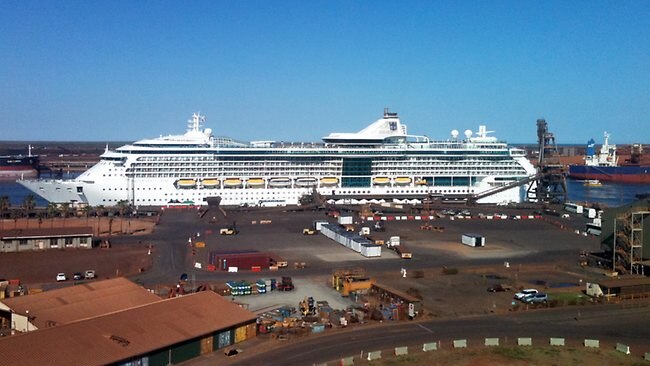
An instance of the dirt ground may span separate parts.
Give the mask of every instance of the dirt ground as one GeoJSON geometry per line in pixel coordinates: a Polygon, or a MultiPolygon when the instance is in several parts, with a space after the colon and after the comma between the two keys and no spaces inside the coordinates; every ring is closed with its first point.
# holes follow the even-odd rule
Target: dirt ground
{"type": "MultiPolygon", "coordinates": [[[[97,219],[75,218],[44,220],[40,223],[40,228],[61,227],[92,227],[96,234],[99,229],[100,238],[110,239],[109,232],[111,226],[111,235],[118,235],[135,236],[131,244],[114,245],[109,249],[66,249],[0,254],[0,278],[13,279],[18,279],[29,288],[51,288],[63,284],[55,282],[56,274],[60,272],[66,273],[70,283],[73,273],[91,269],[95,270],[99,279],[106,279],[121,276],[131,276],[151,267],[151,258],[145,243],[140,243],[135,237],[150,233],[156,225],[156,218],[147,218],[124,220],[116,217],[111,224],[108,218],[97,219]]],[[[38,219],[19,219],[15,220],[3,220],[2,225],[3,230],[10,230],[16,228],[39,228],[38,219]]]]}

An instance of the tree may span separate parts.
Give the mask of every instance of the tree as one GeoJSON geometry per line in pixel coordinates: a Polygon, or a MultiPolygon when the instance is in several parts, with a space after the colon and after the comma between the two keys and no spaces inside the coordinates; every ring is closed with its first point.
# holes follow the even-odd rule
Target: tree
{"type": "Polygon", "coordinates": [[[9,200],[9,196],[4,195],[0,197],[0,221],[1,219],[3,223],[2,225],[2,229],[4,229],[4,219],[6,218],[7,212],[11,206],[11,204],[9,200]]]}
{"type": "Polygon", "coordinates": [[[27,218],[27,228],[29,225],[29,220],[30,216],[36,205],[36,201],[34,196],[30,194],[25,197],[23,201],[23,205],[22,205],[24,212],[24,214],[27,218]]]}
{"type": "Polygon", "coordinates": [[[117,202],[117,205],[120,216],[120,232],[123,232],[123,225],[124,217],[125,213],[129,210],[130,206],[129,202],[125,200],[121,200],[117,202]]]}
{"type": "Polygon", "coordinates": [[[81,207],[80,208],[80,209],[85,217],[86,219],[86,225],[88,225],[89,215],[92,209],[93,208],[89,205],[85,205],[81,207]]]}
{"type": "Polygon", "coordinates": [[[105,211],[105,207],[102,205],[97,205],[95,209],[97,217],[97,236],[101,235],[100,234],[100,220],[103,215],[104,215],[105,211]]]}
{"type": "Polygon", "coordinates": [[[2,219],[6,218],[7,211],[8,211],[11,206],[11,204],[8,196],[5,195],[0,197],[0,214],[2,219]]]}
{"type": "Polygon", "coordinates": [[[17,225],[19,214],[18,210],[11,210],[10,214],[12,219],[14,220],[14,229],[18,228],[17,227],[17,225]]]}
{"type": "Polygon", "coordinates": [[[109,229],[108,227],[109,236],[113,235],[112,234],[112,227],[114,219],[112,216],[109,219],[109,229]]]}
{"type": "Polygon", "coordinates": [[[65,227],[65,221],[68,216],[69,216],[70,208],[70,204],[66,202],[66,203],[61,204],[61,213],[63,217],[63,227],[65,227]]]}
{"type": "Polygon", "coordinates": [[[53,228],[54,218],[58,213],[59,211],[57,204],[50,202],[49,201],[47,208],[46,207],[47,212],[47,216],[50,221],[51,225],[53,228]]]}

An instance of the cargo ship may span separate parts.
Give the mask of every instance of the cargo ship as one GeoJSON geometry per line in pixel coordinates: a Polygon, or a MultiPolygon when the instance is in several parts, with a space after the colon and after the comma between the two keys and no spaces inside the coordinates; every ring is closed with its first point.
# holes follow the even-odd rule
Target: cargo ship
{"type": "MultiPolygon", "coordinates": [[[[274,206],[297,205],[305,195],[311,195],[315,191],[329,201],[342,201],[352,204],[368,201],[403,200],[414,202],[433,195],[452,200],[461,199],[534,176],[537,171],[526,157],[526,151],[508,145],[490,134],[486,126],[480,126],[476,132],[452,130],[450,138],[434,141],[425,136],[409,134],[396,113],[385,110],[382,117],[359,132],[347,133],[332,133],[322,138],[322,142],[304,143],[290,143],[270,141],[241,142],[228,137],[213,136],[211,128],[203,128],[204,116],[194,114],[184,135],[171,135],[137,141],[103,153],[100,162],[73,180],[43,179],[37,180],[23,179],[18,182],[50,202],[111,206],[126,202],[134,205],[164,206],[176,203],[206,205],[209,199],[219,197],[223,205],[274,206]]],[[[478,203],[520,202],[527,198],[528,185],[510,188],[479,200],[478,203]]]]}
{"type": "Polygon", "coordinates": [[[29,149],[28,155],[8,155],[0,156],[0,180],[10,180],[30,178],[34,178],[38,176],[39,161],[39,157],[31,154],[31,146],[29,149]]]}
{"type": "Polygon", "coordinates": [[[597,180],[603,182],[629,183],[642,184],[650,184],[650,163],[642,161],[643,155],[643,146],[640,144],[633,144],[630,153],[630,158],[619,164],[619,159],[616,152],[617,146],[609,144],[609,133],[604,133],[605,140],[598,153],[596,153],[595,142],[593,139],[588,140],[585,158],[585,163],[581,165],[569,165],[568,174],[570,178],[585,180],[597,180]]]}

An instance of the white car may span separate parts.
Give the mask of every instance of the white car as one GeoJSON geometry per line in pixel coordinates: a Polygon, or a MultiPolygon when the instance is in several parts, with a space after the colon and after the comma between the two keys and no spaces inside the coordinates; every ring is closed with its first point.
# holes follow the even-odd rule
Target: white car
{"type": "Polygon", "coordinates": [[[536,289],[525,289],[519,292],[518,292],[514,295],[514,299],[519,300],[523,300],[526,296],[537,294],[539,291],[536,289]]]}
{"type": "Polygon", "coordinates": [[[66,275],[64,274],[66,273],[58,273],[56,277],[56,281],[58,282],[62,281],[66,281],[67,279],[66,275]]]}

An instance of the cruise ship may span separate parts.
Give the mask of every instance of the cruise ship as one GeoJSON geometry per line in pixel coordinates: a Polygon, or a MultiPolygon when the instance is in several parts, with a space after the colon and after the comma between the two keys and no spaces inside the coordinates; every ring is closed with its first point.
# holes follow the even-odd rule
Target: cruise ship
{"type": "MultiPolygon", "coordinates": [[[[230,138],[214,136],[210,128],[204,128],[205,116],[195,113],[189,121],[186,133],[142,140],[103,152],[99,162],[76,178],[69,180],[18,180],[19,183],[50,202],[97,206],[113,206],[126,203],[135,206],[165,206],[179,204],[205,205],[212,198],[219,197],[222,205],[279,206],[300,204],[302,198],[315,192],[328,201],[352,203],[360,202],[415,201],[428,197],[452,200],[462,200],[531,176],[536,173],[524,150],[512,147],[492,136],[485,126],[479,126],[478,131],[465,130],[462,135],[455,129],[447,140],[434,141],[423,135],[410,135],[397,114],[385,109],[382,117],[356,133],[331,133],[317,143],[289,143],[270,141],[241,142],[230,138]]],[[[480,199],[478,203],[523,202],[527,197],[528,185],[510,188],[480,199]]]]}

